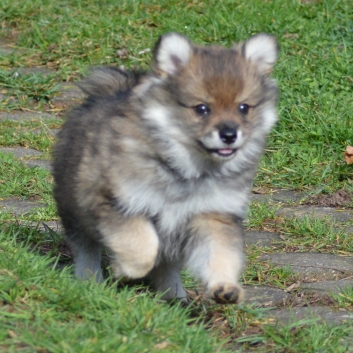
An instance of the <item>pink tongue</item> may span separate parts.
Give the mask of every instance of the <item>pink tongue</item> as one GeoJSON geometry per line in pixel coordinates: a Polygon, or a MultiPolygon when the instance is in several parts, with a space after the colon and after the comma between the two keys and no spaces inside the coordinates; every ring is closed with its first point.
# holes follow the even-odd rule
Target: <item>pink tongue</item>
{"type": "Polygon", "coordinates": [[[234,151],[231,149],[218,149],[218,153],[224,155],[228,155],[232,153],[234,151]]]}

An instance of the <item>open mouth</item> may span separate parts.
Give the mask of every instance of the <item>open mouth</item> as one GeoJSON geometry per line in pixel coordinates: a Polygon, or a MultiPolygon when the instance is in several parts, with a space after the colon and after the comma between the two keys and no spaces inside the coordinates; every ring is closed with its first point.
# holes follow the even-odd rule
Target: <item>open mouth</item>
{"type": "Polygon", "coordinates": [[[218,149],[207,149],[208,152],[212,154],[216,154],[218,156],[225,158],[229,157],[235,154],[237,150],[236,149],[226,148],[222,148],[218,149]]]}
{"type": "Polygon", "coordinates": [[[217,157],[226,158],[233,156],[237,151],[237,148],[217,148],[211,149],[213,148],[207,148],[203,143],[199,141],[200,146],[201,146],[210,154],[216,155],[217,157]]]}
{"type": "Polygon", "coordinates": [[[214,150],[218,155],[227,157],[230,156],[236,152],[236,150],[235,149],[225,148],[220,148],[222,149],[218,149],[214,150]]]}

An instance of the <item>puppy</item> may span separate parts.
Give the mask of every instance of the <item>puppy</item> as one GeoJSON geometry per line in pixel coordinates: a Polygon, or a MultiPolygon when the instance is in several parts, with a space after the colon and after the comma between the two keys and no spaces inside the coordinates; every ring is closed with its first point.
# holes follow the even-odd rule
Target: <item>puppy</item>
{"type": "Polygon", "coordinates": [[[247,210],[254,174],[268,134],[277,119],[275,108],[278,94],[276,83],[269,77],[277,58],[278,50],[275,38],[266,34],[259,34],[228,49],[218,46],[198,47],[181,34],[170,33],[160,37],[156,45],[151,72],[145,73],[124,71],[109,67],[96,69],[80,86],[87,95],[86,101],[70,113],[59,135],[54,151],[53,171],[55,200],[69,242],[75,254],[75,275],[83,279],[93,276],[99,282],[103,281],[101,269],[101,250],[104,246],[111,256],[111,267],[117,277],[139,278],[149,277],[153,285],[165,300],[179,299],[186,300],[187,295],[182,285],[179,271],[184,266],[202,281],[208,296],[221,303],[237,303],[243,299],[243,291],[238,281],[244,263],[242,222],[247,210]]]}

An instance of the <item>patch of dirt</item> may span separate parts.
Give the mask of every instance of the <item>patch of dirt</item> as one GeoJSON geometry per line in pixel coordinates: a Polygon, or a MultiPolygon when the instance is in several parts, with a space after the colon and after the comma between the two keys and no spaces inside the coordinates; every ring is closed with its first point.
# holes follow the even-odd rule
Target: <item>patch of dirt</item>
{"type": "Polygon", "coordinates": [[[67,243],[64,240],[55,246],[54,247],[52,243],[40,243],[38,247],[40,251],[41,254],[46,255],[50,254],[54,257],[59,257],[66,261],[71,259],[73,258],[73,254],[70,248],[67,243]]]}
{"type": "Polygon", "coordinates": [[[323,194],[319,195],[307,200],[306,204],[313,205],[315,205],[323,207],[353,207],[353,193],[345,190],[341,189],[332,194],[328,195],[323,194]]]}

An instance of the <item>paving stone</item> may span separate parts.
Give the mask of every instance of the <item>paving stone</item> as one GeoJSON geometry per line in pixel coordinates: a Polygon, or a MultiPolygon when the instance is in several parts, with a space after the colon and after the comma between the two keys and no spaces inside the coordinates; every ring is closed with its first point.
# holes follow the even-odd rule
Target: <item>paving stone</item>
{"type": "Polygon", "coordinates": [[[259,194],[253,193],[251,196],[251,200],[257,202],[270,202],[268,201],[277,202],[281,202],[285,203],[298,202],[306,198],[307,194],[300,192],[289,190],[276,190],[276,191],[270,194],[259,194]]]}
{"type": "MultiPolygon", "coordinates": [[[[0,148],[0,151],[4,153],[11,153],[21,160],[27,157],[37,157],[42,155],[42,152],[27,148],[15,147],[11,148],[0,148]]],[[[48,160],[41,160],[37,159],[39,160],[24,160],[23,162],[29,167],[38,167],[51,171],[51,162],[48,160]]]]}
{"type": "Polygon", "coordinates": [[[32,149],[28,148],[16,147],[2,147],[1,146],[0,151],[4,153],[9,153],[14,154],[17,158],[21,159],[27,157],[37,157],[43,154],[42,153],[42,152],[32,149]]]}
{"type": "Polygon", "coordinates": [[[353,325],[353,312],[345,311],[337,311],[332,309],[328,307],[320,306],[313,306],[309,307],[304,307],[285,309],[284,308],[271,310],[266,315],[279,323],[284,324],[288,324],[293,323],[299,320],[307,320],[322,321],[328,324],[333,325],[345,322],[352,323],[353,325]]]}
{"type": "Polygon", "coordinates": [[[51,101],[55,104],[58,103],[70,103],[81,100],[85,97],[85,95],[81,89],[75,84],[71,83],[60,83],[58,93],[53,97],[51,101]]]}
{"type": "Polygon", "coordinates": [[[335,281],[314,282],[310,283],[301,283],[299,288],[297,289],[301,291],[314,292],[320,294],[329,294],[333,293],[336,294],[340,293],[347,287],[353,288],[353,280],[339,280],[335,281]]]}
{"type": "Polygon", "coordinates": [[[55,70],[51,69],[47,67],[32,67],[28,68],[21,68],[15,69],[15,72],[19,74],[20,75],[39,74],[43,76],[48,76],[54,74],[55,74],[55,70]]]}
{"type": "Polygon", "coordinates": [[[14,51],[14,49],[10,47],[0,47],[0,55],[3,56],[12,54],[14,51]]]}
{"type": "Polygon", "coordinates": [[[37,201],[27,200],[17,199],[13,198],[13,199],[0,200],[0,210],[7,211],[9,211],[16,215],[24,215],[30,213],[34,208],[39,207],[46,207],[46,205],[37,201]]]}
{"type": "Polygon", "coordinates": [[[279,289],[269,287],[261,286],[242,286],[245,290],[245,297],[247,303],[258,303],[265,306],[275,306],[279,304],[283,304],[290,298],[290,294],[279,289]]]}
{"type": "Polygon", "coordinates": [[[4,121],[8,120],[11,121],[15,121],[34,120],[32,119],[40,120],[51,119],[56,118],[56,116],[51,114],[44,113],[28,112],[17,111],[15,112],[0,112],[0,120],[4,121]]]}
{"type": "Polygon", "coordinates": [[[41,222],[32,222],[24,224],[34,228],[42,232],[47,232],[51,230],[52,230],[57,233],[63,233],[63,227],[60,221],[45,221],[41,222]]]}
{"type": "Polygon", "coordinates": [[[24,163],[29,167],[39,167],[47,170],[51,172],[52,170],[51,161],[47,160],[29,160],[24,163]]]}
{"type": "Polygon", "coordinates": [[[250,231],[246,231],[245,234],[245,244],[246,246],[255,245],[266,247],[270,247],[274,242],[278,242],[281,241],[280,234],[271,232],[261,231],[252,230],[250,231]]]}
{"type": "MultiPolygon", "coordinates": [[[[15,43],[4,38],[0,38],[0,55],[7,56],[5,55],[10,55],[17,51],[17,52],[21,52],[25,51],[21,48],[16,48],[15,43]]],[[[3,28],[2,30],[4,30],[3,28]]]]}
{"type": "Polygon", "coordinates": [[[297,207],[288,207],[282,208],[277,211],[277,216],[282,216],[288,218],[302,218],[306,216],[321,218],[325,219],[330,218],[336,221],[342,222],[346,222],[353,219],[353,211],[327,207],[307,206],[299,206],[297,207]]]}
{"type": "Polygon", "coordinates": [[[309,279],[313,277],[317,279],[334,280],[343,275],[353,274],[353,257],[343,257],[332,254],[314,253],[276,253],[272,254],[261,255],[258,259],[261,260],[269,260],[272,264],[280,266],[290,266],[292,271],[302,276],[309,276],[309,279]]]}
{"type": "Polygon", "coordinates": [[[0,55],[3,56],[10,55],[15,52],[16,49],[11,46],[11,44],[6,44],[0,41],[0,55]]]}
{"type": "Polygon", "coordinates": [[[51,136],[56,136],[59,132],[62,129],[49,129],[45,128],[43,129],[39,129],[31,130],[30,132],[35,135],[39,135],[43,132],[48,135],[51,136]]]}
{"type": "Polygon", "coordinates": [[[344,231],[348,234],[353,234],[353,227],[348,227],[344,228],[344,231]]]}

